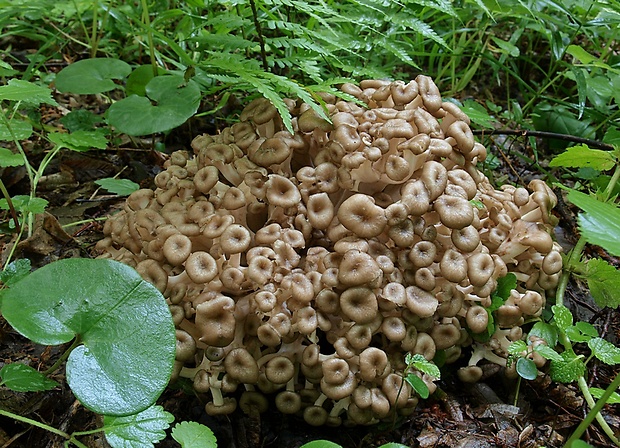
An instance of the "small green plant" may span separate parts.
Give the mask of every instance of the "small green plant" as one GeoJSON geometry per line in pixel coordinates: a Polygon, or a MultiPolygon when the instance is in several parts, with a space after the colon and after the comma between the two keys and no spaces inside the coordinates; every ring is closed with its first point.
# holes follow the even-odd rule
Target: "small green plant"
{"type": "Polygon", "coordinates": [[[414,354],[408,353],[405,358],[406,368],[404,373],[405,381],[419,394],[421,398],[425,399],[430,396],[430,392],[428,386],[423,379],[421,375],[427,375],[432,381],[440,379],[441,374],[439,369],[436,365],[429,361],[420,354],[414,354]],[[413,372],[418,372],[418,375],[413,372]]]}
{"type": "Polygon", "coordinates": [[[67,434],[42,423],[0,409],[0,414],[48,430],[65,438],[70,443],[83,447],[76,437],[102,431],[112,446],[149,446],[162,439],[173,417],[154,403],[168,383],[172,370],[176,347],[175,330],[169,310],[161,293],[130,267],[111,260],[67,259],[49,264],[31,273],[29,263],[21,259],[13,263],[0,276],[5,288],[0,292],[0,309],[4,318],[21,334],[36,343],[47,345],[57,345],[72,342],[69,348],[49,370],[42,373],[22,364],[7,364],[0,372],[0,385],[19,391],[41,391],[53,388],[58,384],[49,378],[65,361],[66,380],[74,394],[85,407],[104,416],[104,428],[67,434]],[[130,445],[137,435],[138,440],[149,441],[150,445],[130,445]]]}
{"type": "Polygon", "coordinates": [[[620,384],[620,375],[615,378],[606,391],[590,388],[586,382],[587,364],[594,359],[608,365],[620,365],[620,349],[599,336],[597,329],[587,322],[575,322],[572,313],[564,304],[564,294],[571,274],[586,281],[593,299],[601,307],[619,308],[620,304],[620,272],[606,261],[598,258],[585,260],[583,251],[587,243],[600,246],[613,255],[620,256],[620,209],[615,202],[617,184],[620,177],[620,152],[616,133],[608,133],[608,143],[616,144],[615,149],[611,151],[594,150],[584,145],[572,147],[551,160],[550,166],[577,169],[583,174],[587,172],[591,183],[602,187],[589,194],[567,188],[567,199],[584,211],[578,217],[580,239],[565,259],[564,271],[557,289],[556,304],[551,307],[552,317],[549,322],[537,322],[528,334],[528,342],[516,341],[509,348],[509,352],[516,365],[517,372],[522,378],[531,380],[537,377],[539,365],[543,365],[545,360],[549,360],[549,374],[552,380],[565,383],[576,381],[590,409],[589,415],[573,434],[566,446],[577,440],[594,418],[613,443],[620,447],[620,442],[599,412],[604,404],[618,402],[620,396],[615,392],[620,384]],[[589,356],[578,355],[575,350],[575,344],[586,344],[590,352],[589,356]],[[603,173],[613,169],[612,175],[608,176],[603,173]]]}

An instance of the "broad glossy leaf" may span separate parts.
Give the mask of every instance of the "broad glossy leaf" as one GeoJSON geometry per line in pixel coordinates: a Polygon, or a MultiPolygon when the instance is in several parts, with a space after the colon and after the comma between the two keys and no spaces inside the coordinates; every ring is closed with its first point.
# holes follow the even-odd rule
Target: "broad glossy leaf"
{"type": "Polygon", "coordinates": [[[336,443],[330,441],[324,440],[314,440],[312,441],[307,443],[299,447],[302,448],[342,448],[342,446],[336,443]]]}
{"type": "Polygon", "coordinates": [[[165,438],[167,430],[174,419],[173,415],[167,412],[159,404],[148,408],[139,413],[121,417],[104,416],[105,436],[109,444],[114,448],[153,448],[154,444],[165,438]]]}
{"type": "Polygon", "coordinates": [[[15,79],[11,79],[8,84],[0,87],[0,100],[15,101],[20,101],[31,104],[37,104],[44,103],[52,105],[57,105],[56,101],[51,97],[52,92],[48,87],[39,85],[26,81],[15,79]]]}
{"type": "Polygon", "coordinates": [[[59,385],[56,381],[50,379],[33,368],[24,364],[18,363],[6,364],[0,371],[0,384],[14,391],[23,392],[33,392],[50,390],[59,385]]]}
{"type": "Polygon", "coordinates": [[[589,243],[601,246],[611,254],[616,256],[620,256],[620,221],[620,209],[612,204],[602,202],[593,197],[571,189],[568,195],[568,200],[586,212],[578,216],[579,229],[582,235],[589,243]]]}
{"type": "Polygon", "coordinates": [[[194,81],[185,82],[183,76],[173,75],[166,75],[153,78],[146,87],[146,93],[147,97],[132,95],[113,104],[108,111],[108,123],[115,127],[117,131],[130,135],[145,135],[167,131],[181,125],[196,113],[201,99],[200,89],[194,81]]]}
{"type": "Polygon", "coordinates": [[[600,171],[605,171],[614,167],[616,162],[611,152],[594,149],[589,148],[586,144],[581,144],[569,148],[564,152],[555,157],[550,161],[549,166],[577,167],[588,167],[600,171]]]}
{"type": "Polygon", "coordinates": [[[174,427],[171,434],[173,439],[179,443],[180,443],[182,448],[217,448],[217,441],[213,432],[210,428],[197,422],[190,421],[186,421],[177,424],[174,427]]]}
{"type": "MultiPolygon", "coordinates": [[[[155,77],[152,65],[142,65],[133,70],[127,79],[126,86],[126,95],[129,96],[133,94],[140,96],[146,96],[146,87],[151,80],[155,77]]],[[[164,75],[166,71],[158,67],[157,75],[164,75]]]]}
{"type": "Polygon", "coordinates": [[[427,385],[421,378],[413,374],[409,374],[405,379],[408,384],[419,394],[421,398],[426,399],[430,396],[430,392],[427,385]]]}
{"type": "Polygon", "coordinates": [[[546,341],[549,347],[554,347],[557,345],[558,337],[558,332],[556,327],[547,323],[540,321],[542,322],[536,322],[530,331],[528,336],[535,336],[541,338],[546,341]]]}
{"type": "Polygon", "coordinates": [[[78,61],[66,67],[57,74],[55,82],[57,89],[61,92],[68,92],[78,94],[97,94],[113,90],[121,87],[113,81],[119,80],[128,76],[131,71],[131,66],[125,62],[117,59],[109,58],[93,58],[78,61]]]}
{"type": "Polygon", "coordinates": [[[29,259],[24,258],[13,261],[2,271],[0,271],[0,281],[9,287],[15,283],[29,274],[31,267],[31,263],[29,259]]]}
{"type": "Polygon", "coordinates": [[[88,408],[100,414],[115,415],[126,415],[140,411],[151,405],[164,389],[169,379],[174,361],[176,340],[170,312],[160,292],[149,283],[143,280],[135,270],[118,262],[102,259],[66,259],[46,265],[27,276],[2,293],[2,312],[5,318],[18,332],[39,344],[56,345],[68,342],[78,335],[83,344],[74,349],[68,359],[66,367],[67,381],[78,399],[88,408]]]}

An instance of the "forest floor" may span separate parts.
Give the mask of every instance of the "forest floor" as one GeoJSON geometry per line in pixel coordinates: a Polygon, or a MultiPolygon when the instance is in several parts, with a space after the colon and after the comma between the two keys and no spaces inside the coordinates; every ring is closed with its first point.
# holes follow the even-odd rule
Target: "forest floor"
{"type": "MultiPolygon", "coordinates": [[[[531,382],[504,379],[502,372],[488,372],[488,377],[474,385],[463,385],[448,371],[439,383],[440,392],[423,402],[411,417],[371,427],[313,428],[294,416],[283,416],[271,411],[259,416],[248,416],[238,411],[229,416],[215,419],[206,415],[198,398],[173,387],[164,393],[158,402],[179,421],[193,420],[207,425],[214,431],[220,447],[251,448],[255,447],[294,448],[315,439],[327,439],[348,447],[375,447],[387,442],[397,442],[413,447],[528,448],[543,447],[561,447],[566,438],[586,414],[587,409],[576,387],[554,383],[545,374],[531,382]]],[[[32,236],[18,243],[15,258],[28,257],[36,268],[63,257],[92,257],[94,245],[102,236],[103,218],[122,206],[123,199],[97,190],[93,181],[120,173],[145,188],[151,188],[153,177],[161,168],[166,156],[149,147],[151,142],[126,139],[111,150],[85,153],[63,152],[50,166],[40,184],[40,195],[49,201],[48,212],[38,220],[32,236]],[[68,225],[85,220],[81,225],[68,225]]],[[[66,432],[90,430],[100,425],[99,417],[85,409],[77,402],[65,383],[64,387],[41,393],[18,393],[0,388],[0,406],[17,414],[45,422],[66,432]]],[[[0,317],[0,368],[4,363],[23,362],[43,371],[50,367],[58,357],[63,347],[45,347],[34,345],[15,331],[0,317]]],[[[484,141],[500,163],[494,174],[494,181],[509,180],[525,185],[535,173],[528,165],[532,150],[521,139],[507,140],[484,141]]],[[[620,313],[612,310],[597,311],[581,284],[571,283],[568,295],[568,305],[579,320],[597,324],[605,337],[616,343],[620,338],[620,313]]],[[[0,448],[47,448],[63,446],[63,440],[51,434],[5,418],[0,418],[0,448]]],[[[218,123],[190,123],[166,138],[167,150],[188,148],[192,137],[206,130],[213,132],[218,123]]],[[[560,219],[560,226],[556,230],[556,239],[568,250],[575,241],[575,212],[561,201],[555,212],[560,219]]],[[[2,172],[2,179],[12,194],[28,194],[27,178],[21,168],[7,169],[2,172]]],[[[593,385],[608,384],[616,372],[606,366],[593,363],[587,376],[593,385]]],[[[5,261],[16,237],[5,227],[0,237],[0,258],[5,261]]],[[[24,146],[36,164],[46,147],[46,141],[33,139],[24,146]]],[[[605,436],[593,425],[587,433],[589,444],[602,447],[610,446],[605,436]]],[[[80,101],[91,111],[100,107],[96,98],[58,97],[59,104],[80,101]]],[[[620,411],[608,405],[603,411],[614,430],[620,430],[620,411]]],[[[56,124],[64,112],[62,107],[48,109],[41,119],[47,125],[56,124]]],[[[91,435],[79,439],[89,447],[107,447],[102,435],[91,435]]],[[[157,447],[175,447],[179,445],[168,438],[157,447]]],[[[54,379],[62,379],[64,372],[59,371],[54,379]]]]}

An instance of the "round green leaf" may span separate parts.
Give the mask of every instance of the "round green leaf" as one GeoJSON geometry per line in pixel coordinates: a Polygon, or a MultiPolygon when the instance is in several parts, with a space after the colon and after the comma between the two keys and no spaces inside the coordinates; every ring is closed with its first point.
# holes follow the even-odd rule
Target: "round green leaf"
{"type": "Polygon", "coordinates": [[[342,448],[342,446],[336,443],[330,441],[324,440],[320,439],[322,440],[315,440],[307,443],[301,446],[300,448],[342,448]]]}
{"type": "Polygon", "coordinates": [[[190,80],[186,84],[183,76],[173,75],[165,75],[153,78],[146,86],[146,97],[132,95],[113,104],[108,111],[108,123],[115,127],[117,131],[130,135],[145,135],[167,131],[179,126],[196,113],[201,99],[200,89],[196,83],[190,80]]]}
{"type": "MultiPolygon", "coordinates": [[[[134,94],[141,96],[146,96],[146,85],[155,77],[152,65],[142,65],[133,70],[127,79],[125,92],[127,96],[134,94]]],[[[157,76],[163,75],[167,72],[163,69],[158,67],[157,72],[157,76]]]]}
{"type": "Polygon", "coordinates": [[[537,377],[538,371],[535,363],[531,359],[525,358],[518,358],[516,365],[516,370],[519,375],[523,378],[529,380],[533,380],[537,377]]]}
{"type": "Polygon", "coordinates": [[[182,448],[217,448],[217,441],[215,436],[210,428],[197,422],[191,421],[187,421],[176,424],[171,433],[174,440],[180,444],[182,448]]]}
{"type": "Polygon", "coordinates": [[[135,270],[118,262],[102,259],[68,259],[49,264],[27,276],[2,293],[2,312],[7,321],[20,333],[38,344],[55,345],[68,342],[78,335],[83,344],[72,351],[66,365],[67,382],[79,400],[88,408],[100,414],[115,415],[126,415],[138,412],[150,406],[158,397],[166,386],[172,371],[176,344],[174,327],[169,310],[161,293],[149,283],[143,280],[135,270]]]}
{"type": "Polygon", "coordinates": [[[125,62],[117,59],[109,58],[92,58],[78,61],[66,67],[57,74],[55,82],[57,89],[61,92],[69,92],[77,94],[97,94],[113,90],[120,87],[113,81],[116,79],[122,79],[128,76],[131,71],[131,66],[125,62]]]}

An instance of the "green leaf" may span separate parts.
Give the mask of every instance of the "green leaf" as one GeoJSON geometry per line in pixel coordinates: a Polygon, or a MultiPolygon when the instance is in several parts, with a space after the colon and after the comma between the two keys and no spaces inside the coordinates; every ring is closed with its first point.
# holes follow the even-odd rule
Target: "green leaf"
{"type": "Polygon", "coordinates": [[[10,132],[8,127],[4,123],[0,123],[0,140],[5,141],[13,141],[13,133],[17,140],[24,140],[30,137],[33,133],[33,129],[31,123],[16,117],[12,118],[14,119],[9,120],[10,132]],[[12,131],[12,135],[10,131],[12,131]]]}
{"type": "Polygon", "coordinates": [[[105,178],[95,181],[95,183],[111,193],[116,194],[120,196],[127,196],[136,191],[141,187],[138,184],[128,179],[105,178]]]}
{"type": "Polygon", "coordinates": [[[77,131],[90,131],[94,129],[96,124],[104,121],[101,117],[86,109],[75,109],[70,112],[59,120],[71,133],[75,133],[77,131]]]}
{"type": "Polygon", "coordinates": [[[419,394],[421,398],[426,399],[430,396],[430,392],[427,385],[421,378],[416,375],[412,374],[408,374],[405,379],[408,384],[410,384],[413,389],[419,394]]]}
{"type": "Polygon", "coordinates": [[[125,62],[117,59],[109,58],[94,58],[81,60],[67,66],[56,75],[55,83],[57,90],[64,93],[68,92],[76,94],[97,94],[113,90],[122,87],[114,82],[114,80],[119,80],[128,76],[131,71],[131,66],[125,62]]]}
{"type": "Polygon", "coordinates": [[[336,443],[330,441],[324,440],[314,440],[303,445],[299,447],[302,448],[342,448],[342,446],[336,443]]]}
{"type": "Polygon", "coordinates": [[[565,351],[560,354],[562,361],[558,361],[552,360],[550,363],[549,373],[553,381],[567,383],[575,381],[584,375],[586,367],[581,358],[576,356],[574,352],[570,351],[565,351]]]}
{"type": "Polygon", "coordinates": [[[432,377],[436,378],[440,378],[440,371],[438,367],[434,364],[426,359],[423,355],[417,354],[411,355],[409,352],[406,356],[406,362],[408,366],[411,366],[424,373],[432,377]]]}
{"type": "Polygon", "coordinates": [[[562,358],[558,352],[557,352],[552,348],[548,346],[542,344],[535,346],[534,351],[538,353],[546,359],[549,360],[562,361],[562,358]]]}
{"type": "MultiPolygon", "coordinates": [[[[584,332],[580,330],[580,328],[576,325],[566,328],[565,332],[568,338],[573,342],[587,342],[591,340],[593,336],[589,335],[588,332],[584,332]]],[[[577,324],[586,324],[581,322],[577,322],[577,324]]],[[[594,337],[598,336],[596,333],[594,337]]]]}
{"type": "Polygon", "coordinates": [[[398,443],[393,442],[389,442],[378,447],[381,448],[410,448],[406,445],[405,445],[398,443]]]}
{"type": "Polygon", "coordinates": [[[558,166],[579,168],[582,167],[589,167],[601,171],[609,170],[615,166],[616,160],[609,151],[605,151],[589,148],[586,144],[569,147],[565,152],[561,153],[550,161],[549,166],[558,166]]]}
{"type": "Polygon", "coordinates": [[[603,142],[612,145],[620,146],[620,129],[618,128],[609,128],[605,134],[603,138],[603,142]]]}
{"type": "Polygon", "coordinates": [[[13,261],[2,271],[0,271],[0,280],[5,286],[9,287],[21,279],[30,274],[31,264],[29,259],[24,258],[13,261]]]}
{"type": "Polygon", "coordinates": [[[151,284],[143,280],[135,270],[121,263],[104,259],[67,259],[48,264],[27,276],[3,292],[2,315],[20,333],[34,342],[45,345],[56,345],[68,342],[78,335],[82,344],[71,352],[66,365],[67,382],[78,399],[88,408],[97,413],[111,415],[126,415],[143,410],[154,402],[168,383],[175,356],[176,338],[170,312],[161,293],[151,284]]]}
{"type": "Polygon", "coordinates": [[[613,308],[620,306],[620,271],[604,260],[597,258],[593,258],[588,261],[586,265],[586,280],[591,294],[594,300],[599,307],[603,308],[607,306],[613,308]]]}
{"type": "Polygon", "coordinates": [[[39,85],[26,81],[15,79],[11,79],[8,84],[0,87],[0,100],[15,101],[20,101],[25,103],[37,105],[43,103],[53,105],[58,105],[51,95],[52,91],[48,87],[39,85]]]}
{"type": "MultiPolygon", "coordinates": [[[[553,132],[561,134],[572,135],[589,138],[594,136],[594,130],[590,125],[590,121],[577,118],[574,113],[563,106],[554,105],[544,102],[536,106],[532,120],[536,130],[553,132]]],[[[568,142],[556,139],[550,139],[549,143],[553,150],[566,148],[568,142]]]]}
{"type": "MultiPolygon", "coordinates": [[[[146,87],[148,84],[155,76],[153,72],[153,66],[149,64],[140,66],[133,70],[127,79],[126,86],[126,95],[129,96],[133,94],[140,96],[146,96],[146,87]]],[[[158,67],[158,76],[167,73],[164,69],[158,67]]]]}
{"type": "Polygon", "coordinates": [[[520,357],[523,351],[527,351],[528,347],[525,341],[519,340],[513,342],[509,345],[507,350],[509,355],[516,357],[520,357]]]}
{"type": "Polygon", "coordinates": [[[601,202],[595,198],[575,190],[569,189],[568,200],[586,212],[579,215],[578,220],[580,232],[587,242],[600,246],[615,256],[620,256],[620,227],[620,210],[613,204],[601,202]]]}
{"type": "Polygon", "coordinates": [[[25,164],[24,159],[21,154],[17,153],[13,153],[13,152],[6,148],[0,148],[0,167],[11,167],[20,166],[25,164]]]}
{"type": "Polygon", "coordinates": [[[174,416],[166,411],[160,405],[154,405],[136,414],[119,417],[104,415],[104,426],[105,436],[109,444],[114,448],[153,448],[154,444],[165,438],[166,434],[166,430],[174,420],[174,416]]]}
{"type": "Polygon", "coordinates": [[[595,357],[604,363],[610,365],[620,364],[620,349],[613,344],[599,337],[591,339],[592,340],[588,341],[588,345],[592,351],[595,357]]]}
{"type": "Polygon", "coordinates": [[[132,95],[113,104],[108,111],[108,122],[119,132],[131,135],[143,135],[164,132],[179,126],[196,113],[201,99],[200,89],[194,81],[190,81],[185,85],[184,77],[177,75],[166,75],[153,78],[146,87],[146,97],[132,95]]]}
{"type": "Polygon", "coordinates": [[[538,371],[535,363],[531,359],[522,357],[517,359],[516,366],[516,370],[519,375],[523,378],[529,380],[533,380],[537,377],[538,371]]]}
{"type": "Polygon", "coordinates": [[[568,308],[563,305],[553,305],[552,309],[554,316],[554,321],[557,327],[560,331],[564,331],[573,324],[573,318],[572,314],[568,308]]]}
{"type": "MultiPolygon", "coordinates": [[[[600,399],[605,391],[604,390],[599,388],[591,387],[589,390],[593,397],[597,399],[600,399]]],[[[607,401],[607,404],[620,404],[620,396],[617,392],[613,392],[612,394],[607,401]]]]}
{"type": "MultiPolygon", "coordinates": [[[[43,213],[48,204],[48,201],[44,199],[36,197],[32,198],[26,195],[18,195],[11,198],[15,209],[23,214],[31,213],[36,214],[43,213]]],[[[9,210],[9,208],[7,200],[3,198],[4,199],[0,199],[0,209],[9,210]]]]}
{"type": "Polygon", "coordinates": [[[211,429],[204,425],[191,421],[177,423],[172,430],[172,436],[174,440],[181,444],[182,448],[217,448],[217,441],[211,429]]]}
{"type": "Polygon", "coordinates": [[[0,376],[2,379],[1,384],[14,391],[23,392],[34,392],[50,390],[59,385],[56,381],[50,379],[33,368],[24,364],[18,363],[6,364],[0,371],[0,376]]]}
{"type": "Polygon", "coordinates": [[[485,107],[480,104],[474,100],[465,100],[461,108],[465,114],[469,117],[472,122],[477,125],[486,128],[493,128],[497,120],[490,116],[485,107]]]}
{"type": "Polygon", "coordinates": [[[496,37],[492,36],[491,38],[493,41],[501,51],[499,52],[507,54],[514,58],[518,58],[520,54],[520,51],[518,47],[507,41],[505,41],[496,37]]]}
{"type": "Polygon", "coordinates": [[[48,134],[48,139],[55,144],[74,151],[82,152],[90,150],[94,148],[103,149],[107,149],[107,140],[102,131],[76,131],[70,134],[66,133],[52,133],[48,134]]]}
{"type": "Polygon", "coordinates": [[[564,447],[567,448],[594,448],[593,446],[586,442],[581,440],[575,440],[571,443],[570,447],[564,447]]]}
{"type": "Polygon", "coordinates": [[[573,45],[569,45],[566,50],[566,52],[575,58],[579,60],[584,64],[589,64],[589,63],[598,59],[590,54],[583,48],[581,46],[573,45]]]}
{"type": "Polygon", "coordinates": [[[546,342],[549,347],[554,347],[557,345],[558,337],[558,333],[557,328],[553,325],[540,321],[541,322],[536,322],[530,331],[528,336],[534,336],[538,337],[542,339],[546,342]]]}
{"type": "Polygon", "coordinates": [[[504,303],[510,295],[511,291],[517,287],[517,280],[516,275],[512,273],[509,273],[505,276],[497,279],[497,286],[495,292],[491,295],[502,298],[504,303]]]}

